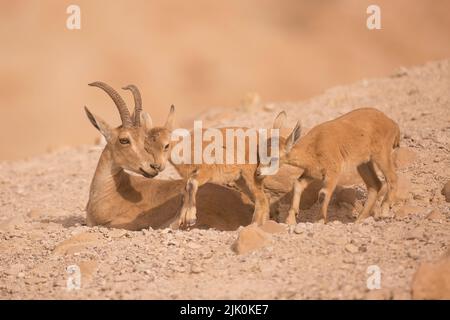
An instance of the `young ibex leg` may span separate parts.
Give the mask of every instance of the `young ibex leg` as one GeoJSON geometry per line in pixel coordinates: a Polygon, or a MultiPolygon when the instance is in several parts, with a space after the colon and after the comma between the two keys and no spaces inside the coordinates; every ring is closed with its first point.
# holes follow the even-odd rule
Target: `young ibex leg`
{"type": "Polygon", "coordinates": [[[323,188],[319,191],[319,201],[322,202],[321,213],[323,217],[324,223],[327,223],[328,219],[327,215],[328,211],[329,202],[330,202],[332,195],[336,187],[338,179],[338,175],[336,174],[332,174],[334,175],[328,175],[324,180],[324,184],[323,188]]]}
{"type": "Polygon", "coordinates": [[[193,226],[196,222],[196,195],[198,188],[198,181],[194,178],[190,177],[187,181],[185,188],[183,192],[183,203],[182,207],[180,211],[179,218],[172,224],[172,228],[176,229],[179,228],[187,228],[193,226]]]}
{"type": "Polygon", "coordinates": [[[299,211],[300,202],[301,196],[303,192],[307,187],[312,180],[311,178],[303,177],[299,177],[301,178],[295,180],[293,188],[293,194],[291,206],[288,212],[285,223],[291,225],[296,224],[296,217],[299,211]]]}
{"type": "Polygon", "coordinates": [[[386,181],[387,188],[387,192],[382,202],[381,209],[381,216],[385,217],[389,216],[389,212],[396,198],[397,184],[397,176],[395,170],[395,166],[391,154],[386,152],[387,153],[375,159],[374,158],[375,162],[385,177],[386,181]]]}
{"type": "Polygon", "coordinates": [[[267,221],[269,220],[270,214],[269,202],[264,192],[263,182],[258,180],[252,175],[243,172],[242,176],[245,181],[246,185],[254,200],[255,207],[252,220],[252,223],[255,223],[259,225],[263,225],[267,221]]]}
{"type": "Polygon", "coordinates": [[[376,202],[379,193],[382,187],[382,184],[377,175],[374,167],[372,162],[368,162],[360,165],[357,169],[361,177],[366,185],[368,193],[366,202],[362,211],[357,218],[357,222],[359,222],[371,215],[373,207],[376,202]]]}

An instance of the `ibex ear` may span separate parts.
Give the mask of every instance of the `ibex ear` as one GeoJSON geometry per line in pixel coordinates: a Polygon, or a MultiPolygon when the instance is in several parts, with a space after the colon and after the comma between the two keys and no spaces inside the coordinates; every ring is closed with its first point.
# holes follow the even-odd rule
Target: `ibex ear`
{"type": "Polygon", "coordinates": [[[141,112],[140,117],[141,126],[148,132],[153,126],[153,124],[151,116],[146,112],[141,112]]]}
{"type": "Polygon", "coordinates": [[[94,127],[98,129],[102,134],[105,137],[106,141],[110,141],[110,140],[112,136],[112,131],[109,125],[103,120],[99,117],[94,115],[90,112],[86,106],[85,107],[85,111],[88,118],[94,127]]]}
{"type": "Polygon", "coordinates": [[[170,111],[166,121],[165,126],[167,129],[171,130],[173,129],[173,125],[175,109],[174,105],[171,105],[170,111]]]}
{"type": "Polygon", "coordinates": [[[274,121],[272,129],[280,129],[284,124],[286,120],[287,116],[285,111],[281,111],[277,116],[274,121]]]}
{"type": "Polygon", "coordinates": [[[301,134],[301,127],[300,122],[297,122],[296,126],[288,137],[286,141],[285,152],[288,153],[289,153],[295,144],[299,141],[301,134]]]}

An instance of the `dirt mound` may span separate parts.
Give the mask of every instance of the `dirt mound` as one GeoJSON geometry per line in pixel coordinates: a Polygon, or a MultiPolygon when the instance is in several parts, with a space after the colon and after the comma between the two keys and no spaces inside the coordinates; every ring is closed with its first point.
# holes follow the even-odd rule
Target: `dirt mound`
{"type": "MultiPolygon", "coordinates": [[[[27,160],[0,163],[0,297],[4,299],[17,298],[155,298],[178,299],[202,298],[293,299],[327,298],[332,299],[410,299],[413,276],[421,264],[435,260],[448,250],[450,238],[450,214],[448,204],[441,192],[450,177],[450,113],[450,61],[440,61],[421,67],[401,70],[386,78],[366,80],[349,86],[332,88],[314,99],[297,103],[272,104],[270,109],[258,105],[248,109],[216,109],[202,115],[206,124],[217,126],[226,124],[256,127],[269,127],[275,115],[282,109],[287,111],[289,125],[293,126],[298,119],[308,128],[361,106],[377,107],[399,123],[402,135],[401,146],[410,150],[397,159],[398,171],[407,183],[407,193],[394,205],[393,212],[403,211],[401,219],[389,218],[377,221],[371,218],[358,225],[353,223],[355,212],[365,200],[365,188],[356,180],[349,179],[332,200],[330,207],[330,224],[320,224],[319,205],[314,203],[315,189],[306,197],[296,226],[281,225],[285,231],[274,225],[266,227],[271,240],[256,250],[238,255],[232,249],[240,230],[226,231],[249,223],[253,208],[249,201],[230,189],[213,185],[199,192],[199,196],[212,201],[223,201],[227,215],[217,219],[220,213],[199,215],[199,228],[186,231],[168,229],[132,231],[85,226],[85,209],[89,186],[101,149],[97,145],[64,149],[27,160]],[[370,266],[377,266],[381,272],[381,290],[369,290],[367,284],[370,266]],[[81,273],[81,289],[67,290],[70,266],[78,266],[81,273]],[[209,226],[215,222],[215,229],[202,229],[201,224],[209,226]],[[226,198],[217,196],[228,190],[226,198]]],[[[268,183],[267,191],[271,198],[273,218],[283,217],[289,202],[290,175],[285,172],[268,183]]],[[[172,167],[160,176],[166,179],[177,177],[172,167]]]]}

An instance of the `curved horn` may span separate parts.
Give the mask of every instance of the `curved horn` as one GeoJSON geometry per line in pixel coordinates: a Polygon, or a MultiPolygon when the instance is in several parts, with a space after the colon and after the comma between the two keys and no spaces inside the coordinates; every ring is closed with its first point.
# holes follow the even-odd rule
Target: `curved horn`
{"type": "Polygon", "coordinates": [[[133,86],[132,84],[127,86],[122,88],[122,89],[126,90],[130,90],[132,92],[134,99],[135,106],[134,117],[134,125],[138,127],[140,126],[140,114],[142,110],[142,102],[141,95],[138,88],[134,85],[133,86]]]}
{"type": "Polygon", "coordinates": [[[94,82],[89,84],[90,86],[94,86],[102,89],[103,90],[109,95],[116,105],[118,109],[122,123],[123,127],[132,127],[133,123],[130,116],[129,111],[126,105],[126,104],[119,94],[111,87],[105,83],[101,82],[94,82]]]}

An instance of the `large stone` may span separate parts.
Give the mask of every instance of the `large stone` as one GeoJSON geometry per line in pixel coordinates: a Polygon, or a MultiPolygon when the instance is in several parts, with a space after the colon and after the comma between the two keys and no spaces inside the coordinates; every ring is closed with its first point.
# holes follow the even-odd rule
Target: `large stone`
{"type": "Polygon", "coordinates": [[[240,230],[238,237],[232,246],[233,251],[234,251],[238,254],[244,254],[261,248],[267,245],[270,241],[270,235],[262,230],[254,224],[252,224],[240,230]]]}
{"type": "Polygon", "coordinates": [[[436,262],[427,262],[421,264],[413,277],[412,284],[412,299],[430,299],[435,300],[437,299],[450,300],[450,256],[445,256],[436,262]]]}
{"type": "Polygon", "coordinates": [[[448,181],[444,186],[441,192],[442,195],[444,195],[446,201],[449,202],[450,202],[450,181],[448,181]]]}
{"type": "Polygon", "coordinates": [[[287,231],[286,227],[272,220],[269,220],[260,227],[263,231],[269,233],[269,234],[286,233],[287,231]]]}
{"type": "Polygon", "coordinates": [[[438,210],[437,209],[433,209],[426,217],[427,218],[425,219],[432,220],[442,221],[446,219],[444,215],[438,210]]]}
{"type": "Polygon", "coordinates": [[[91,246],[98,244],[101,240],[101,236],[95,233],[83,232],[63,241],[56,246],[54,250],[54,254],[66,255],[71,254],[82,251],[91,246]]]}
{"type": "Polygon", "coordinates": [[[405,147],[399,147],[394,153],[394,160],[397,168],[400,169],[406,168],[413,164],[416,159],[417,159],[417,155],[412,149],[405,147]]]}

